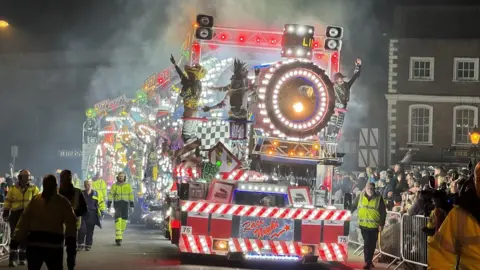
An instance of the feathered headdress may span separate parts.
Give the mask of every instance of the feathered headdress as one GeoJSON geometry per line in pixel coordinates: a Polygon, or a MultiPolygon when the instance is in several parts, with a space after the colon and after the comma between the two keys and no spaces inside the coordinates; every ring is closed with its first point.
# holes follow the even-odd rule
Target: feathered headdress
{"type": "Polygon", "coordinates": [[[236,59],[234,60],[233,71],[233,77],[237,79],[240,79],[244,77],[248,76],[248,70],[246,62],[243,62],[238,59],[236,59]]]}

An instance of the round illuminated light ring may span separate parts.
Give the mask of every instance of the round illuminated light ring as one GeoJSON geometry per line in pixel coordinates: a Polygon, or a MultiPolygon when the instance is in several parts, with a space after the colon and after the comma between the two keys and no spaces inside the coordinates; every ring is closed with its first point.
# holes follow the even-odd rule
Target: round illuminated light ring
{"type": "Polygon", "coordinates": [[[271,124],[270,127],[279,131],[289,137],[304,138],[317,135],[328,123],[334,111],[335,101],[335,96],[333,84],[325,73],[325,71],[313,63],[305,60],[288,60],[283,62],[279,62],[270,69],[264,77],[268,79],[262,83],[267,86],[260,90],[260,98],[264,100],[264,106],[271,124]],[[290,80],[298,77],[303,78],[311,82],[314,86],[315,92],[319,97],[319,105],[315,111],[310,115],[309,119],[302,122],[294,122],[286,118],[282,113],[278,105],[278,95],[282,85],[290,80]]]}

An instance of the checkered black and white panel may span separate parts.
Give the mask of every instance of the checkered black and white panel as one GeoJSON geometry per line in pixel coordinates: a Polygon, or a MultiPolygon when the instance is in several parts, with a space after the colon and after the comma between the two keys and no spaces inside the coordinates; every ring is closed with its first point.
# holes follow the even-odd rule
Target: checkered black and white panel
{"type": "Polygon", "coordinates": [[[203,123],[198,126],[198,136],[201,140],[202,145],[201,146],[202,149],[209,149],[214,147],[218,142],[221,142],[230,149],[230,140],[229,127],[228,122],[223,124],[215,124],[207,122],[208,123],[203,123]]]}

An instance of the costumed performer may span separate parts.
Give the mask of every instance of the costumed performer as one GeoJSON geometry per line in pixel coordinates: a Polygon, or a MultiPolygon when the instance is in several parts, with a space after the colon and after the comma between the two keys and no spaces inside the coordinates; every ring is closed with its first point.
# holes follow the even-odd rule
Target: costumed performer
{"type": "Polygon", "coordinates": [[[196,118],[198,109],[198,105],[202,90],[201,80],[206,76],[207,72],[201,65],[197,64],[190,66],[185,64],[184,69],[185,73],[179,68],[172,54],[170,60],[174,66],[181,80],[182,87],[179,96],[183,98],[184,111],[183,115],[182,138],[185,146],[174,154],[175,158],[198,147],[200,144],[200,139],[196,137],[198,120],[196,118]]]}
{"type": "MultiPolygon", "coordinates": [[[[228,101],[230,105],[229,116],[230,119],[247,120],[248,118],[250,101],[253,102],[257,99],[258,95],[256,91],[258,87],[254,84],[249,83],[248,74],[248,70],[245,62],[240,61],[239,59],[234,59],[234,65],[233,74],[231,78],[231,82],[229,85],[221,87],[211,87],[212,90],[227,92],[224,99],[214,106],[207,106],[203,108],[203,111],[207,112],[213,109],[217,109],[225,107],[228,101]]],[[[258,81],[260,70],[255,68],[255,81],[258,81]]]]}
{"type": "Polygon", "coordinates": [[[335,98],[335,112],[332,116],[329,123],[329,133],[331,137],[330,139],[334,140],[338,139],[341,134],[340,130],[342,128],[345,116],[347,106],[350,99],[351,88],[353,84],[357,79],[360,75],[362,61],[358,57],[355,62],[355,68],[352,76],[348,81],[342,73],[339,72],[333,75],[335,98]]]}

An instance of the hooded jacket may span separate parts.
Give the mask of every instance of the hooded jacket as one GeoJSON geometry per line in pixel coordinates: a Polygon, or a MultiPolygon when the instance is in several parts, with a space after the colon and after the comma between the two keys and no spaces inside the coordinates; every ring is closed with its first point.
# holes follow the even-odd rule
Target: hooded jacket
{"type": "MultiPolygon", "coordinates": [[[[478,263],[480,260],[480,209],[478,206],[480,203],[480,198],[473,187],[461,195],[459,199],[459,205],[454,207],[448,215],[438,231],[428,243],[428,269],[455,269],[458,264],[458,269],[480,269],[478,263]]],[[[480,166],[477,164],[476,173],[476,178],[480,181],[479,174],[480,170],[480,166]]]]}
{"type": "Polygon", "coordinates": [[[382,194],[384,198],[389,199],[393,199],[393,197],[389,198],[388,197],[388,193],[390,192],[394,193],[397,185],[397,179],[393,177],[388,177],[389,179],[390,180],[386,181],[386,185],[383,190],[383,194],[382,194]]]}

